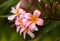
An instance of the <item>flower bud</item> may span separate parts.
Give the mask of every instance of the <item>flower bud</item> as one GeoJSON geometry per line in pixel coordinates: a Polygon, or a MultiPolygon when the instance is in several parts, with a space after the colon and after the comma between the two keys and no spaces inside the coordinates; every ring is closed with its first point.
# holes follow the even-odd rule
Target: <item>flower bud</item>
{"type": "Polygon", "coordinates": [[[54,5],[56,8],[58,4],[57,0],[54,4],[54,5]]]}
{"type": "Polygon", "coordinates": [[[48,4],[45,4],[45,8],[48,10],[50,10],[50,6],[49,8],[48,4]]]}
{"type": "Polygon", "coordinates": [[[41,0],[38,0],[38,2],[41,2],[41,0]]]}
{"type": "Polygon", "coordinates": [[[45,4],[45,8],[48,9],[49,8],[48,4],[45,4]]]}

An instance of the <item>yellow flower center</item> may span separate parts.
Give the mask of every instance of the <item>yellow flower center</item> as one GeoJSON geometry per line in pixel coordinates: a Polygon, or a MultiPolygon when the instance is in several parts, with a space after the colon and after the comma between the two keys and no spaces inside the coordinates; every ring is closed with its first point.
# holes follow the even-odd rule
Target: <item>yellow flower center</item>
{"type": "Polygon", "coordinates": [[[30,20],[32,23],[35,23],[37,19],[37,17],[36,16],[32,16],[30,20]]]}
{"type": "Polygon", "coordinates": [[[16,9],[16,16],[20,15],[19,14],[19,9],[16,9]]]}
{"type": "Polygon", "coordinates": [[[21,20],[20,22],[20,26],[23,26],[23,22],[21,20]]]}

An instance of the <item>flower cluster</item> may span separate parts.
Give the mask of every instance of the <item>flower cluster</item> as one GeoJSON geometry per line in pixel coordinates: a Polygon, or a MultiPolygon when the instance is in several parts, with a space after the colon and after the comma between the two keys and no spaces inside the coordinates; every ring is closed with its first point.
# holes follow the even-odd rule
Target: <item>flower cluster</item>
{"type": "MultiPolygon", "coordinates": [[[[39,17],[41,13],[39,10],[34,10],[33,15],[32,13],[28,13],[23,9],[21,8],[25,3],[27,1],[23,0],[19,0],[21,1],[17,4],[16,8],[12,7],[11,13],[12,13],[14,14],[10,16],[9,15],[8,20],[13,21],[11,20],[15,20],[16,30],[18,33],[19,31],[21,36],[23,33],[24,40],[27,33],[30,37],[31,35],[31,38],[34,38],[36,36],[32,33],[35,31],[38,31],[38,26],[37,28],[36,24],[40,26],[42,26],[44,22],[44,20],[40,18],[39,17]]],[[[39,0],[39,1],[40,1],[41,0],[39,0]]],[[[30,1],[29,0],[29,2],[30,2],[30,1]]]]}

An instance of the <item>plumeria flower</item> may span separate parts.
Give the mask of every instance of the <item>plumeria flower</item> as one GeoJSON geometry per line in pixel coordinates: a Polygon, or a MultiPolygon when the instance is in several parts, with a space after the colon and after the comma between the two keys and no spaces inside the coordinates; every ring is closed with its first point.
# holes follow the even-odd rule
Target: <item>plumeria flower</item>
{"type": "MultiPolygon", "coordinates": [[[[17,17],[15,21],[15,24],[17,28],[16,32],[17,31],[18,32],[22,27],[26,26],[26,27],[31,23],[27,22],[29,20],[25,20],[23,16],[22,15],[22,19],[21,17],[17,17]]],[[[24,30],[23,29],[23,31],[24,31],[24,30]]]]}
{"type": "Polygon", "coordinates": [[[39,31],[38,30],[37,26],[35,29],[32,29],[29,27],[30,25],[26,26],[25,26],[20,29],[20,36],[22,33],[25,40],[26,34],[27,34],[32,38],[34,38],[36,36],[32,33],[35,31],[39,31]]]}
{"type": "Polygon", "coordinates": [[[19,16],[20,15],[25,13],[25,10],[24,10],[20,8],[19,9],[20,3],[21,2],[19,2],[16,7],[16,10],[13,6],[11,12],[12,13],[14,14],[10,16],[9,15],[8,20],[13,20],[14,18],[19,16]]]}
{"type": "Polygon", "coordinates": [[[39,10],[35,10],[33,14],[33,15],[30,13],[26,13],[24,17],[28,20],[30,20],[28,21],[32,24],[28,27],[30,27],[31,30],[32,28],[32,30],[36,28],[35,24],[38,24],[36,25],[42,26],[44,22],[43,19],[39,18],[39,17],[41,13],[39,10]]]}
{"type": "Polygon", "coordinates": [[[8,17],[8,20],[13,20],[16,16],[17,18],[20,14],[24,14],[26,12],[24,10],[20,8],[21,9],[17,9],[16,7],[16,9],[12,7],[12,8],[11,12],[14,13],[14,14],[8,17]]]}
{"type": "Polygon", "coordinates": [[[31,23],[27,22],[27,20],[19,18],[17,18],[15,22],[16,27],[16,31],[19,32],[20,30],[20,36],[23,32],[23,36],[25,40],[26,34],[26,33],[32,37],[30,38],[34,38],[35,36],[32,32],[36,30],[38,29],[36,28],[32,31],[32,28],[31,30],[29,26],[30,24],[31,23]]]}
{"type": "Polygon", "coordinates": [[[34,24],[31,28],[31,22],[29,20],[25,19],[23,19],[23,23],[25,26],[21,28],[20,34],[21,33],[25,30],[26,26],[27,28],[28,26],[29,30],[33,32],[34,31],[38,31],[38,29],[34,24]],[[34,28],[35,29],[32,28],[33,26],[34,28]]]}
{"type": "Polygon", "coordinates": [[[17,33],[21,28],[22,27],[24,26],[23,19],[22,18],[18,18],[18,16],[15,22],[16,28],[17,33]]]}
{"type": "Polygon", "coordinates": [[[15,23],[15,24],[17,28],[16,32],[17,30],[17,33],[20,29],[21,28],[25,26],[26,24],[26,27],[31,23],[27,22],[28,21],[24,19],[24,14],[22,15],[21,16],[16,18],[15,23]]]}
{"type": "Polygon", "coordinates": [[[20,35],[23,33],[24,40],[26,36],[27,33],[30,37],[31,35],[31,38],[34,38],[35,36],[32,32],[29,27],[26,26],[26,24],[24,25],[22,20],[21,19],[17,19],[15,23],[16,25],[17,30],[16,28],[17,32],[20,31],[20,35]]]}
{"type": "Polygon", "coordinates": [[[20,35],[23,33],[24,40],[26,36],[27,33],[31,38],[34,38],[36,36],[32,33],[34,32],[29,29],[31,28],[24,26],[26,27],[22,27],[20,31],[20,35]]]}

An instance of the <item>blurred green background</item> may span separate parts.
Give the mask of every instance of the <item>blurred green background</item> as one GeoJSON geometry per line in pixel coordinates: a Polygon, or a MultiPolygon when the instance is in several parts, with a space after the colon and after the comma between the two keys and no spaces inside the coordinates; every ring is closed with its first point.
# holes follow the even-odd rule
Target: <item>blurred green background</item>
{"type": "MultiPolygon", "coordinates": [[[[11,28],[12,23],[8,21],[6,16],[9,15],[11,15],[10,11],[12,6],[14,6],[20,1],[18,0],[0,0],[0,41],[60,41],[60,20],[54,20],[50,22],[47,26],[43,26],[42,28],[40,27],[38,32],[34,32],[34,33],[36,37],[34,39],[30,38],[31,37],[27,35],[26,39],[23,39],[23,36],[20,36],[18,32],[17,34],[15,27],[11,28]],[[3,18],[3,16],[4,16],[4,17],[3,18]]],[[[60,0],[58,0],[59,4],[58,9],[58,16],[60,16],[60,0]]],[[[44,2],[45,2],[45,1],[44,0],[44,2]]]]}

